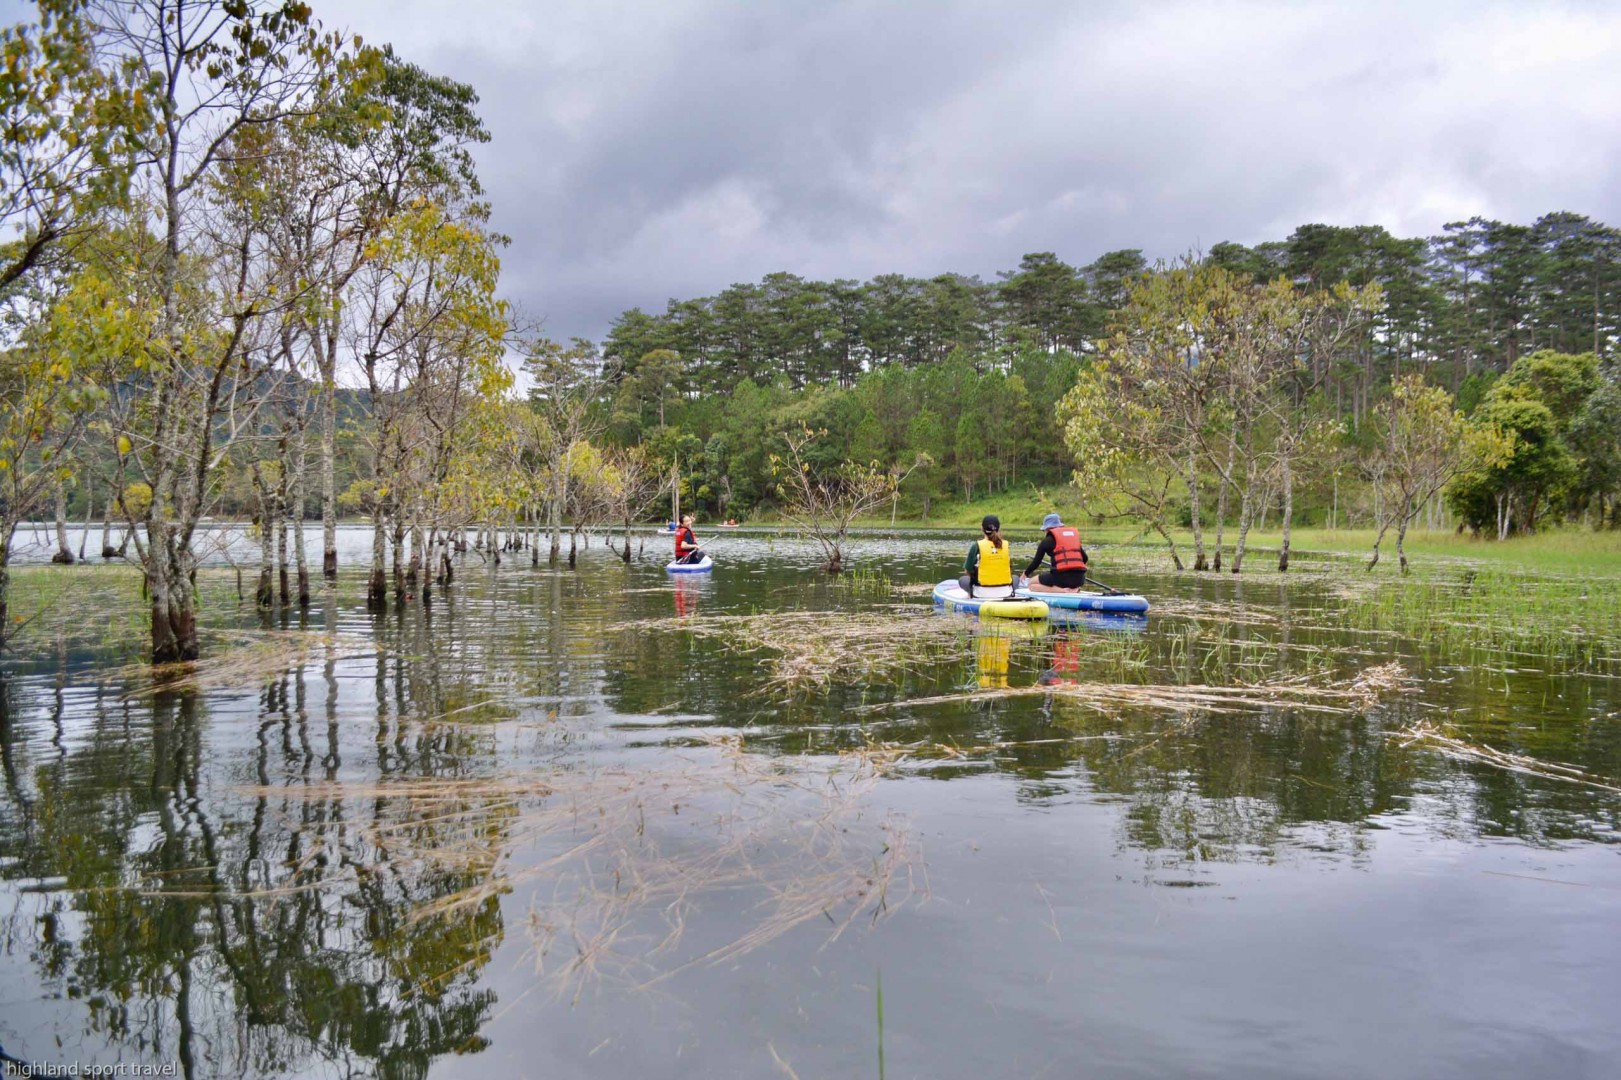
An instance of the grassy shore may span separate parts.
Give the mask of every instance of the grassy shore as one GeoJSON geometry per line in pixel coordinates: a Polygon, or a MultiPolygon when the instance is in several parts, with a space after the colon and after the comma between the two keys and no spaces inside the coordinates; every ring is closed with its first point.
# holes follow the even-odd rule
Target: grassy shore
{"type": "MultiPolygon", "coordinates": [[[[1621,575],[1621,532],[1563,528],[1497,541],[1446,531],[1412,531],[1407,535],[1406,550],[1411,562],[1431,557],[1465,558],[1535,571],[1621,575]]],[[[984,514],[996,514],[1012,536],[1036,530],[1045,513],[1057,509],[1069,523],[1079,523],[1087,543],[1136,543],[1163,550],[1164,542],[1158,535],[1137,524],[1094,524],[1082,513],[1073,492],[1063,488],[1042,493],[1030,488],[974,501],[937,504],[926,521],[916,516],[897,518],[895,528],[961,529],[975,537],[984,514]]],[[[1316,552],[1363,557],[1370,556],[1375,533],[1372,529],[1331,529],[1320,527],[1295,527],[1290,549],[1302,557],[1316,552]]],[[[1247,540],[1246,567],[1257,571],[1274,566],[1282,532],[1271,522],[1265,531],[1252,530],[1247,540]]],[[[1397,570],[1394,533],[1389,533],[1381,546],[1380,569],[1397,570]]],[[[1193,535],[1190,529],[1172,531],[1185,563],[1191,563],[1193,535]]],[[[876,515],[861,522],[864,526],[889,527],[889,515],[876,515]]],[[[1228,558],[1237,531],[1230,525],[1223,534],[1228,558]]],[[[1214,530],[1205,530],[1206,547],[1214,543],[1214,530]]]]}

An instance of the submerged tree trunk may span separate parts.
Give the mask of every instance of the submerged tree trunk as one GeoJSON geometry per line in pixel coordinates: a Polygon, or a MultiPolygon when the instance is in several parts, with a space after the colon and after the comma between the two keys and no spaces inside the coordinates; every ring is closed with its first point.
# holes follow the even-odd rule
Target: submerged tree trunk
{"type": "Polygon", "coordinates": [[[1280,572],[1286,572],[1289,568],[1292,520],[1292,463],[1287,455],[1283,458],[1282,469],[1283,503],[1282,510],[1282,538],[1280,546],[1279,568],[1280,572]]]}
{"type": "Polygon", "coordinates": [[[195,661],[199,655],[196,614],[188,556],[176,526],[155,513],[147,522],[148,539],[144,562],[151,617],[151,654],[154,665],[195,661]]]}
{"type": "Polygon", "coordinates": [[[1189,490],[1191,520],[1194,548],[1194,571],[1203,571],[1207,569],[1207,563],[1202,528],[1201,486],[1194,454],[1189,448],[1185,468],[1185,482],[1189,490]]]}
{"type": "Polygon", "coordinates": [[[8,523],[0,537],[0,646],[4,646],[9,639],[11,624],[9,613],[9,557],[15,526],[8,523]]]}
{"type": "Polygon", "coordinates": [[[110,492],[104,504],[101,556],[104,560],[114,558],[120,553],[110,545],[112,515],[114,507],[114,497],[110,492]]]}
{"type": "Polygon", "coordinates": [[[286,441],[284,436],[280,449],[280,469],[274,498],[275,512],[276,560],[279,585],[279,602],[282,607],[288,607],[291,600],[288,543],[289,473],[286,441]]]}
{"type": "Polygon", "coordinates": [[[1213,571],[1220,572],[1222,565],[1222,553],[1224,541],[1224,530],[1228,507],[1229,493],[1232,486],[1230,479],[1236,463],[1236,445],[1230,442],[1226,471],[1222,473],[1218,490],[1215,548],[1212,566],[1213,571]]]}
{"type": "Polygon", "coordinates": [[[1246,547],[1247,537],[1252,525],[1253,512],[1251,499],[1246,491],[1241,501],[1240,511],[1231,569],[1232,574],[1239,574],[1246,547]]]}
{"type": "Polygon", "coordinates": [[[322,489],[323,557],[322,573],[325,580],[334,581],[337,575],[336,533],[335,430],[336,394],[334,360],[336,348],[336,330],[328,335],[327,355],[323,358],[321,416],[321,467],[322,489]]]}
{"type": "Polygon", "coordinates": [[[372,560],[368,578],[367,599],[368,608],[376,613],[386,611],[387,604],[386,553],[386,539],[384,529],[384,508],[381,500],[377,500],[372,511],[372,560]]]}
{"type": "Polygon", "coordinates": [[[58,479],[55,488],[55,528],[57,540],[57,550],[50,561],[59,564],[73,564],[75,559],[67,538],[66,527],[66,486],[64,480],[58,479]]]}
{"type": "Polygon", "coordinates": [[[261,551],[261,565],[255,592],[256,606],[263,608],[271,607],[274,603],[273,580],[273,551],[271,539],[271,531],[274,517],[270,504],[270,499],[259,462],[255,461],[252,467],[252,473],[258,505],[258,521],[261,551]]]}
{"type": "Polygon", "coordinates": [[[305,548],[304,531],[305,501],[305,473],[307,462],[306,440],[301,435],[297,449],[292,486],[292,511],[291,515],[292,541],[296,564],[297,586],[297,602],[300,609],[305,611],[310,605],[310,578],[305,548]]]}
{"type": "Polygon", "coordinates": [[[1159,533],[1166,543],[1169,555],[1172,559],[1174,568],[1179,572],[1185,568],[1181,560],[1174,539],[1162,520],[1157,514],[1154,523],[1155,531],[1159,533]]]}
{"type": "Polygon", "coordinates": [[[93,520],[93,487],[87,483],[85,513],[76,559],[80,562],[85,561],[85,551],[93,520]]]}

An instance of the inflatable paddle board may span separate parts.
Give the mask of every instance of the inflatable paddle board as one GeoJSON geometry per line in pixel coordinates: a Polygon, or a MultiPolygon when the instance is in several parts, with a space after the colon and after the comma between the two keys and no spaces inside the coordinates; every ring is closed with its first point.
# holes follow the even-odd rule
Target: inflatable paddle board
{"type": "Polygon", "coordinates": [[[1065,593],[1061,592],[1029,592],[1029,596],[1044,601],[1050,608],[1057,609],[1122,613],[1143,613],[1149,611],[1149,603],[1145,597],[1135,594],[1121,594],[1111,595],[1106,593],[1090,592],[1065,593]]]}
{"type": "Polygon", "coordinates": [[[706,554],[698,563],[682,563],[674,560],[666,565],[666,571],[673,574],[683,574],[706,573],[712,571],[713,567],[712,559],[706,554]]]}
{"type": "Polygon", "coordinates": [[[1022,619],[1045,619],[1049,611],[1048,605],[1040,600],[1021,595],[1016,599],[1002,598],[996,599],[968,596],[955,579],[940,582],[933,590],[933,602],[949,610],[963,611],[987,617],[1022,619]]]}

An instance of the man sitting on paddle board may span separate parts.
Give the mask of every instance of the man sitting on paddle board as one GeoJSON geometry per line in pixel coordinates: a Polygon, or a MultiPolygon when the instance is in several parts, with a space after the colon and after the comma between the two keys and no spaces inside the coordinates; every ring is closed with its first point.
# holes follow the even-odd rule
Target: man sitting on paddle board
{"type": "Polygon", "coordinates": [[[982,520],[983,539],[976,542],[969,550],[964,566],[965,573],[959,578],[959,584],[969,596],[997,598],[1009,596],[1013,594],[1010,551],[1009,546],[1000,535],[1000,521],[996,515],[987,515],[982,520]]]}
{"type": "Polygon", "coordinates": [[[686,564],[695,564],[702,561],[704,554],[698,546],[692,528],[694,519],[692,515],[683,515],[680,525],[675,534],[675,562],[686,564]]]}
{"type": "Polygon", "coordinates": [[[1078,529],[1063,525],[1059,513],[1048,513],[1041,524],[1045,532],[1033,558],[1021,575],[1020,584],[1029,586],[1032,591],[1055,590],[1061,589],[1072,590],[1084,587],[1089,559],[1080,540],[1078,529]],[[1028,576],[1035,572],[1046,558],[1050,558],[1053,570],[1039,574],[1038,585],[1029,585],[1028,576]]]}

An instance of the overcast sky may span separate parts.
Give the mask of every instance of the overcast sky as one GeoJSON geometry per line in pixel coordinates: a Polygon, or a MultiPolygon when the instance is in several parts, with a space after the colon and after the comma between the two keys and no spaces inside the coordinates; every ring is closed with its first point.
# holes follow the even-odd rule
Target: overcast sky
{"type": "Polygon", "coordinates": [[[1226,241],[1281,239],[1299,223],[1380,224],[1401,235],[1431,235],[1445,222],[1477,214],[1520,222],[1563,208],[1621,225],[1621,3],[1449,2],[1225,3],[768,2],[445,0],[311,0],[318,18],[476,87],[493,140],[477,153],[498,228],[513,238],[504,256],[504,290],[557,336],[601,337],[624,308],[662,311],[667,298],[701,296],[779,269],[815,278],[960,272],[992,280],[1027,252],[1049,250],[1079,266],[1114,248],[1140,247],[1151,260],[1226,241]]]}

